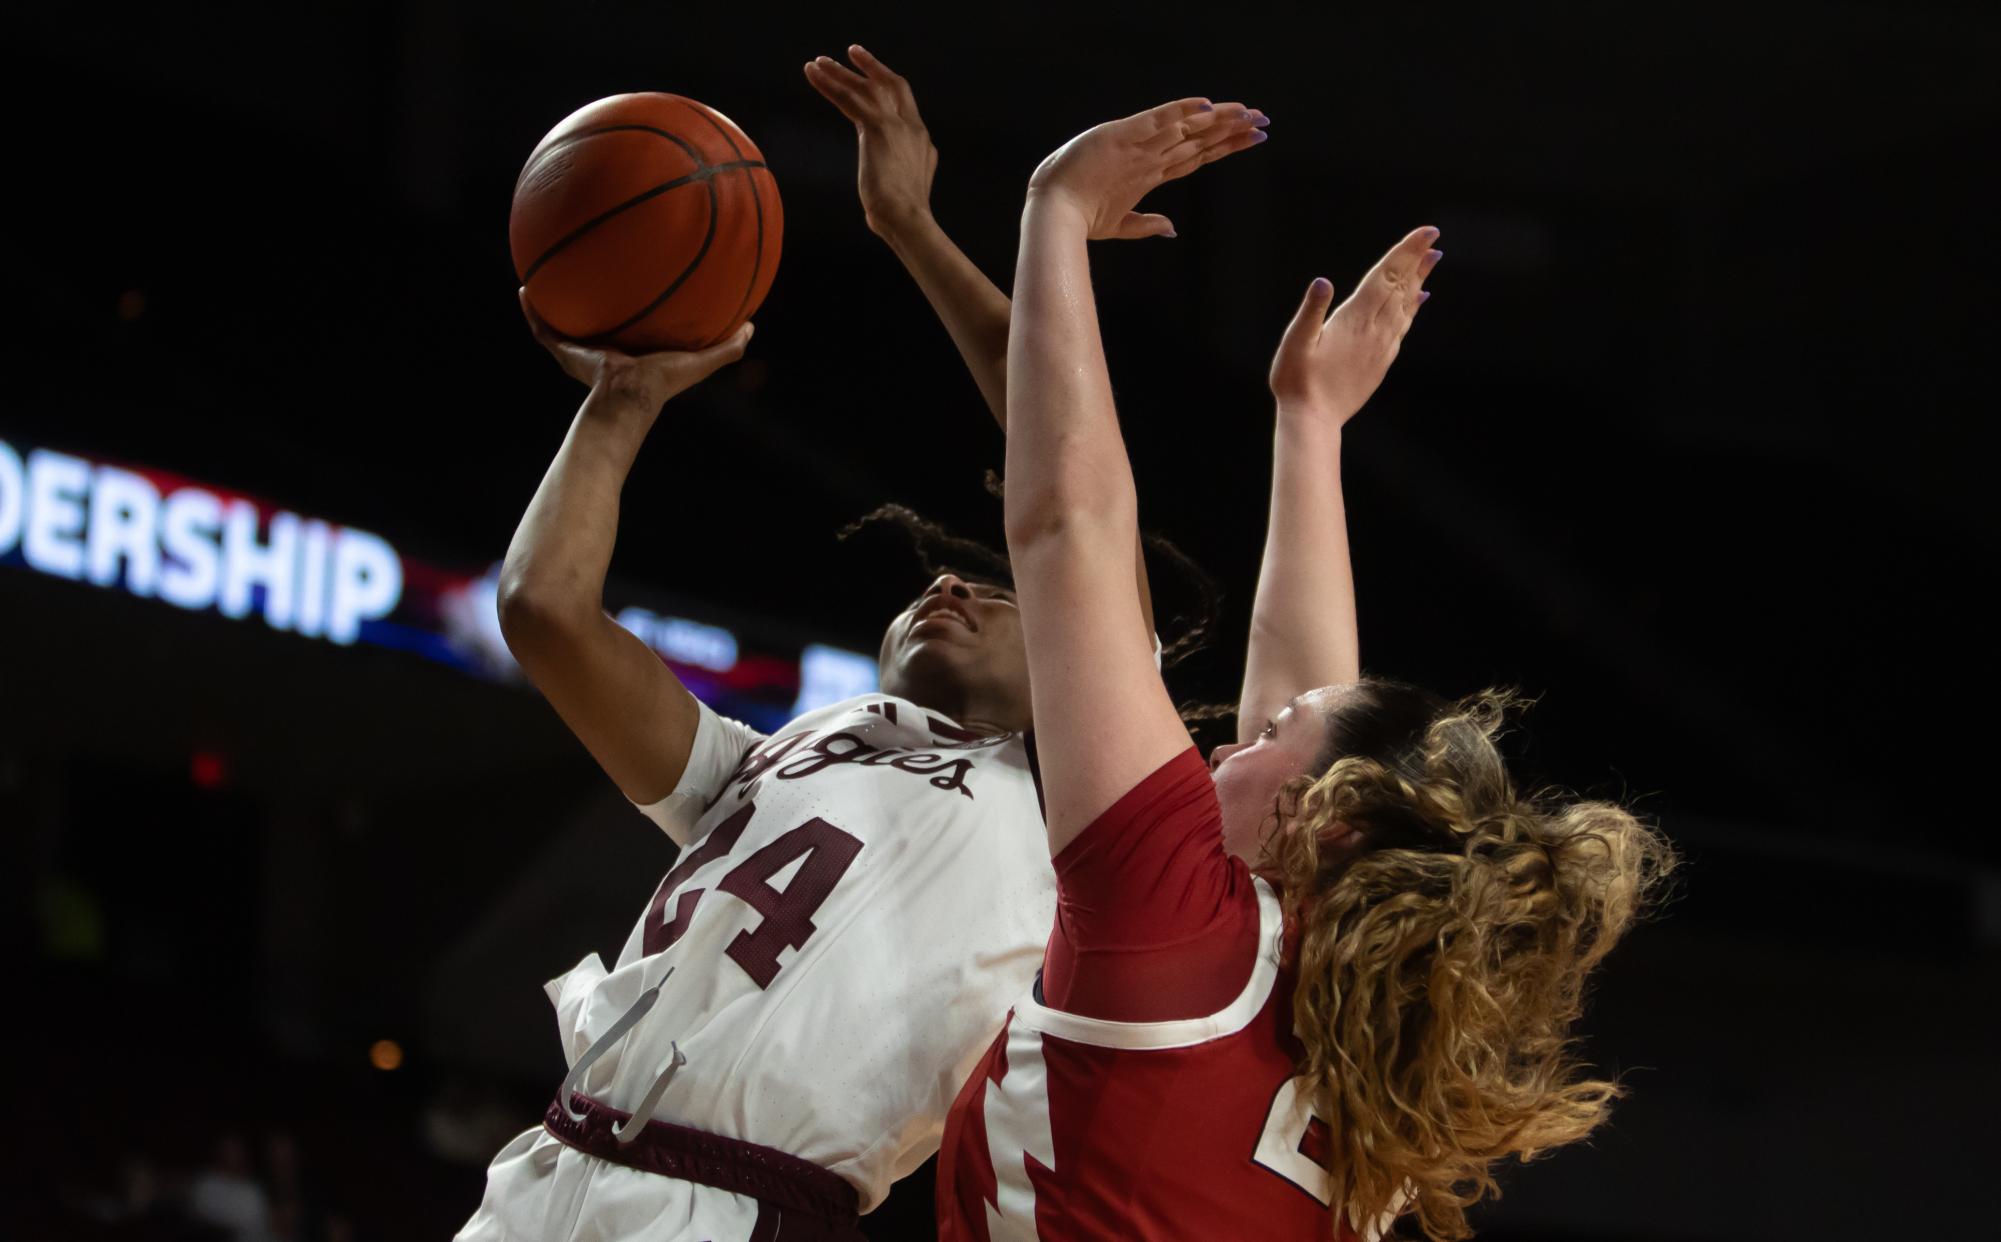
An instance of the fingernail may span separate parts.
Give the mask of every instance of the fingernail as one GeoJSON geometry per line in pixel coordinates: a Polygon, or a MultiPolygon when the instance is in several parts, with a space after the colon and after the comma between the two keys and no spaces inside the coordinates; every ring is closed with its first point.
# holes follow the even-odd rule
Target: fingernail
{"type": "Polygon", "coordinates": [[[1318,295],[1325,295],[1331,293],[1332,287],[1330,279],[1323,277],[1316,277],[1311,283],[1312,291],[1318,295]]]}
{"type": "Polygon", "coordinates": [[[1198,106],[1198,110],[1205,112],[1213,111],[1213,105],[1208,103],[1203,103],[1198,106]]]}
{"type": "Polygon", "coordinates": [[[1270,125],[1270,117],[1260,114],[1252,121],[1252,125],[1257,128],[1262,128],[1270,125]]]}
{"type": "Polygon", "coordinates": [[[1417,301],[1420,305],[1427,301],[1431,295],[1431,291],[1427,290],[1423,290],[1418,294],[1417,301]]]}
{"type": "Polygon", "coordinates": [[[1262,129],[1253,129],[1252,138],[1253,143],[1260,143],[1267,140],[1269,136],[1268,132],[1262,129]]]}
{"type": "Polygon", "coordinates": [[[1423,231],[1427,240],[1434,240],[1440,235],[1439,230],[1435,227],[1427,226],[1423,231]]]}
{"type": "Polygon", "coordinates": [[[1444,257],[1442,250],[1432,249],[1427,251],[1426,258],[1434,264],[1444,257]]]}
{"type": "Polygon", "coordinates": [[[1162,234],[1164,237],[1172,239],[1178,236],[1177,232],[1171,229],[1162,234]]]}

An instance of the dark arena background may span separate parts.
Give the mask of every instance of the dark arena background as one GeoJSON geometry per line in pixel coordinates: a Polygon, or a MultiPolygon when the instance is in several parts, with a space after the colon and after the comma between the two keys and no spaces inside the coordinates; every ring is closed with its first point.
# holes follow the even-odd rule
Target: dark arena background
{"type": "MultiPolygon", "coordinates": [[[[1594,993],[1585,1046],[1632,1091],[1593,1142],[1503,1173],[1504,1196],[1474,1214],[1481,1238],[1609,1242],[1996,1237],[1989,1185],[2001,1080],[1989,1003],[2001,982],[2001,846],[1990,804],[1992,628],[1973,600],[1997,563],[1992,454],[1993,214],[2001,8],[1969,3],[1534,5],[1434,13],[1400,5],[1045,7],[413,3],[23,7],[6,19],[8,361],[0,404],[0,809],[13,1090],[0,1229],[9,1237],[386,1242],[447,1237],[476,1207],[492,1152],[537,1119],[564,1067],[542,983],[592,949],[611,956],[673,855],[503,657],[493,616],[494,568],[582,393],[530,339],[517,308],[506,221],[514,177],[535,140],[576,106],[619,90],[674,90],[724,109],[762,146],[785,199],[785,253],[747,358],[669,405],[628,483],[608,605],[706,696],[769,728],[810,697],[870,683],[881,625],[924,581],[891,533],[835,541],[843,524],[892,499],[997,544],[1001,507],[981,486],[1003,446],[947,337],[856,205],[854,131],[802,80],[801,64],[859,40],[911,79],[940,154],[935,215],[1005,288],[1026,176],[1045,152],[1087,125],[1191,92],[1261,105],[1275,141],[1154,196],[1179,238],[1093,247],[1109,357],[1147,526],[1176,540],[1226,587],[1219,640],[1169,677],[1180,699],[1234,698],[1270,480],[1269,355],[1307,280],[1325,273],[1342,293],[1407,228],[1436,223],[1446,257],[1391,377],[1348,434],[1345,472],[1366,668],[1457,693],[1509,682],[1536,696],[1524,761],[1547,780],[1635,805],[1685,853],[1671,904],[1616,952],[1594,993]],[[146,578],[116,551],[134,504],[220,521],[212,573],[146,578]],[[278,523],[332,585],[324,608],[275,607],[256,563],[278,523]]],[[[863,1223],[875,1239],[931,1237],[929,1166],[863,1223]]]]}

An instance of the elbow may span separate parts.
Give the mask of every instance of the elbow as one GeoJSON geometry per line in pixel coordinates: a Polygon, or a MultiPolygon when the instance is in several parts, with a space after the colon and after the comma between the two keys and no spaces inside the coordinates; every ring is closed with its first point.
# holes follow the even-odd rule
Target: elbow
{"type": "Polygon", "coordinates": [[[1010,550],[1016,552],[1036,545],[1099,537],[1131,542],[1137,523],[1136,506],[1130,487],[1094,486],[1082,479],[1056,480],[1050,485],[1019,496],[1011,486],[1006,497],[1004,524],[1010,550]]]}
{"type": "Polygon", "coordinates": [[[576,633],[590,615],[600,611],[595,604],[586,606],[569,594],[522,573],[503,573],[496,602],[500,630],[510,649],[520,658],[525,649],[539,649],[563,640],[563,636],[576,633]]]}

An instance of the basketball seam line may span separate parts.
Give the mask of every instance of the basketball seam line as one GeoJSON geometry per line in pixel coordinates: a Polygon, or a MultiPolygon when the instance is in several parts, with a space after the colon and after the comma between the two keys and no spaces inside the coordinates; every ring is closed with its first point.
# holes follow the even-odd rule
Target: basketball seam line
{"type": "MultiPolygon", "coordinates": [[[[756,216],[757,233],[752,272],[738,306],[732,316],[732,323],[741,317],[756,286],[761,270],[765,224],[760,191],[754,176],[749,179],[756,216]]],[[[705,106],[698,105],[695,110],[723,139],[729,146],[732,152],[741,159],[743,153],[728,130],[715,118],[705,106]]]]}
{"type": "Polygon", "coordinates": [[[740,160],[701,167],[683,176],[655,186],[599,214],[550,245],[520,276],[524,286],[537,271],[559,252],[608,219],[672,189],[696,182],[707,182],[718,173],[766,166],[762,161],[744,161],[740,160]]]}
{"type": "Polygon", "coordinates": [[[590,137],[619,132],[645,132],[667,139],[678,147],[701,168],[708,164],[698,149],[677,134],[654,126],[635,124],[621,124],[600,127],[571,134],[533,152],[517,180],[517,189],[529,170],[550,154],[590,137]]]}
{"type": "Polygon", "coordinates": [[[710,206],[707,228],[702,244],[697,254],[689,264],[662,293],[638,312],[600,335],[610,337],[643,320],[675,293],[700,265],[715,237],[718,215],[718,197],[712,178],[702,178],[702,184],[709,194],[710,206]]]}

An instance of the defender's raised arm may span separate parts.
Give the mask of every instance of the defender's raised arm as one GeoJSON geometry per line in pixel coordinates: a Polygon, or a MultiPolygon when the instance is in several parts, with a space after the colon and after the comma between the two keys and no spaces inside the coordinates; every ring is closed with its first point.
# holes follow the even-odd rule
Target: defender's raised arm
{"type": "Polygon", "coordinates": [[[1324,277],[1313,280],[1274,357],[1269,381],[1276,405],[1273,477],[1267,538],[1254,605],[1238,724],[1238,742],[1249,743],[1296,696],[1318,687],[1353,683],[1361,674],[1355,600],[1340,471],[1342,432],[1382,381],[1427,293],[1421,287],[1442,254],[1430,248],[1439,230],[1428,227],[1416,229],[1393,247],[1330,316],[1334,287],[1324,277]]]}
{"type": "Polygon", "coordinates": [[[1155,668],[1130,589],[1137,530],[1135,491],[1107,375],[1086,250],[1087,240],[1157,233],[1167,221],[1134,210],[1141,198],[1158,185],[1262,140],[1261,116],[1242,105],[1187,99],[1093,128],[1050,155],[1032,176],[1022,222],[1009,348],[1006,525],[1026,634],[1034,715],[1042,754],[1050,849],[1055,853],[1137,782],[1190,742],[1155,668]]]}

